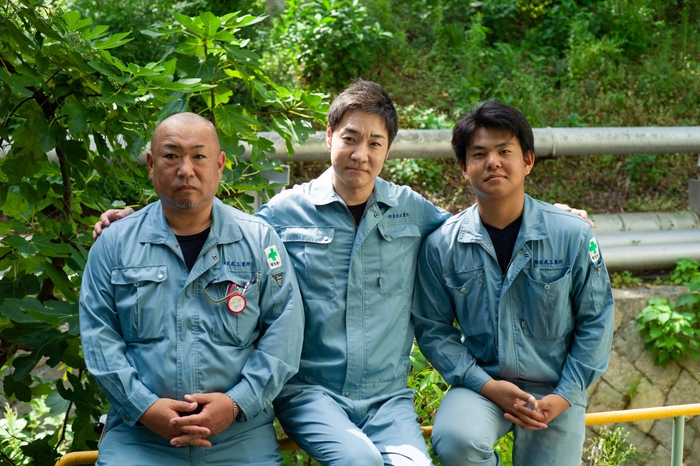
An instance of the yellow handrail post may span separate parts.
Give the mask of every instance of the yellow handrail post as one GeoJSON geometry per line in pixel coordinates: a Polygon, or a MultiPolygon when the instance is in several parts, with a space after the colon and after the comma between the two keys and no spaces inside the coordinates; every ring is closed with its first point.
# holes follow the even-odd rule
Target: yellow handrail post
{"type": "Polygon", "coordinates": [[[680,415],[673,418],[673,426],[671,466],[682,466],[683,460],[684,429],[684,415],[680,415]]]}

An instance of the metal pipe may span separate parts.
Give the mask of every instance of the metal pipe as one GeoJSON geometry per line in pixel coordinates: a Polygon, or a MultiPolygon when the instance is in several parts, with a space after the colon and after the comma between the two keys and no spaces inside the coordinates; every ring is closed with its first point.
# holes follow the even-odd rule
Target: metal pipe
{"type": "Polygon", "coordinates": [[[635,231],[649,231],[682,230],[700,228],[700,218],[696,212],[690,211],[681,211],[679,212],[663,212],[629,213],[603,214],[590,215],[592,219],[596,224],[596,232],[599,234],[605,234],[635,231]]]}
{"type": "Polygon", "coordinates": [[[684,416],[680,415],[673,419],[672,453],[671,462],[671,466],[682,466],[683,462],[684,424],[684,416]]]}
{"type": "Polygon", "coordinates": [[[625,246],[632,246],[636,247],[640,246],[666,244],[689,243],[700,243],[700,229],[692,229],[688,230],[676,230],[664,231],[642,232],[630,232],[611,234],[595,234],[602,249],[625,246]]]}
{"type": "Polygon", "coordinates": [[[607,267],[610,271],[629,270],[652,269],[663,269],[672,268],[679,259],[686,258],[691,258],[700,261],[700,243],[658,244],[631,246],[605,247],[601,243],[601,251],[607,267]]]}
{"type": "MultiPolygon", "coordinates": [[[[613,127],[591,128],[534,128],[535,144],[535,152],[537,156],[560,156],[649,153],[700,153],[700,125],[686,127],[613,127]]],[[[450,158],[454,157],[451,145],[451,130],[400,130],[392,145],[391,158],[450,158]]],[[[276,133],[262,132],[257,134],[270,140],[274,143],[276,151],[270,158],[294,161],[328,161],[328,150],[326,144],[326,132],[319,131],[309,137],[303,145],[295,145],[295,154],[288,159],[284,141],[276,133]]],[[[247,158],[251,155],[248,149],[243,157],[247,158]]]]}
{"type": "MultiPolygon", "coordinates": [[[[573,156],[613,154],[662,153],[700,153],[700,126],[688,126],[686,127],[643,127],[533,128],[536,156],[573,156]]],[[[391,158],[453,158],[454,154],[451,147],[451,130],[400,130],[392,145],[391,158]]],[[[324,161],[329,159],[325,131],[319,131],[310,136],[303,145],[294,145],[295,153],[291,158],[287,157],[286,144],[276,132],[259,132],[259,136],[267,138],[274,143],[276,153],[268,156],[272,159],[279,159],[291,161],[324,161]]],[[[11,147],[5,143],[0,149],[0,157],[4,157],[11,147]]],[[[248,160],[251,154],[248,147],[242,158],[248,160]]]]}

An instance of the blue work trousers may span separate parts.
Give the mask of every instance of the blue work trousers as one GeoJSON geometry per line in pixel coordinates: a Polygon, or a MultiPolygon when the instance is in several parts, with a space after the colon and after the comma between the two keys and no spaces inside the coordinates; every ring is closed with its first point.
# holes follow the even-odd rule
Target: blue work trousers
{"type": "Polygon", "coordinates": [[[343,466],[380,466],[384,465],[405,466],[429,466],[431,462],[427,447],[419,426],[413,403],[413,390],[405,389],[388,395],[365,400],[355,400],[335,394],[318,386],[287,384],[274,403],[277,417],[288,436],[322,465],[343,466]]]}
{"type": "MultiPolygon", "coordinates": [[[[575,404],[562,413],[549,423],[547,429],[535,430],[525,430],[513,424],[504,417],[504,412],[495,404],[481,395],[469,389],[459,386],[453,386],[444,397],[435,419],[432,437],[433,450],[443,466],[475,466],[480,465],[501,466],[500,456],[493,448],[495,442],[510,431],[514,431],[513,466],[580,466],[585,433],[585,407],[575,404]]],[[[552,392],[553,387],[519,385],[521,389],[532,394],[538,399],[552,392]]]]}
{"type": "Polygon", "coordinates": [[[272,423],[273,417],[271,408],[267,408],[249,423],[253,424],[250,429],[243,430],[234,424],[216,436],[209,437],[212,447],[172,447],[168,440],[154,433],[145,426],[139,425],[132,427],[125,424],[120,417],[114,416],[113,423],[108,420],[108,430],[100,443],[97,466],[119,466],[128,465],[151,466],[189,466],[196,465],[219,466],[281,466],[282,462],[278,449],[278,444],[272,423]]]}

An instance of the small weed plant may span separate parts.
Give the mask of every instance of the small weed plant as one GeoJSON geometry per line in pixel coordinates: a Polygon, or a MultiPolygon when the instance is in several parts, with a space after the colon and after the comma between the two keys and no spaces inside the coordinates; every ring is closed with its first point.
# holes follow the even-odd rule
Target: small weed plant
{"type": "Polygon", "coordinates": [[[670,274],[670,282],[675,285],[687,285],[700,280],[700,263],[693,259],[685,258],[678,261],[674,269],[670,274]]]}
{"type": "Polygon", "coordinates": [[[653,298],[648,301],[648,306],[643,309],[637,317],[637,326],[650,352],[655,355],[655,364],[665,367],[673,360],[677,361],[686,355],[697,359],[700,346],[700,281],[697,269],[698,263],[689,259],[683,259],[677,263],[675,270],[671,273],[671,280],[677,284],[682,284],[688,287],[690,291],[679,298],[675,305],[665,298],[653,298]]]}
{"type": "Polygon", "coordinates": [[[638,277],[634,277],[630,271],[625,270],[620,272],[612,272],[610,276],[611,282],[612,287],[622,289],[638,286],[642,281],[642,279],[638,277]]]}
{"type": "Polygon", "coordinates": [[[625,433],[621,427],[617,428],[612,432],[604,426],[599,433],[599,437],[596,439],[590,438],[591,445],[583,451],[586,456],[587,466],[617,466],[622,464],[636,452],[636,448],[633,445],[625,443],[629,433],[625,433]]]}

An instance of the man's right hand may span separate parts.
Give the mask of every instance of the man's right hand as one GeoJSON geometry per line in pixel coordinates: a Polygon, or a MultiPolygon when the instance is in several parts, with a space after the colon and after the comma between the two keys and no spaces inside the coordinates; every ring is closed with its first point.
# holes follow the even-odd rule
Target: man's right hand
{"type": "Polygon", "coordinates": [[[547,428],[546,419],[545,415],[538,409],[538,402],[533,395],[523,391],[513,383],[502,380],[495,380],[491,379],[481,389],[479,393],[500,407],[509,416],[505,416],[513,423],[527,430],[537,430],[547,428]],[[533,409],[527,407],[528,403],[533,409]],[[517,405],[519,409],[514,408],[517,405]]]}
{"type": "Polygon", "coordinates": [[[103,229],[108,227],[110,223],[123,218],[136,212],[131,208],[127,207],[123,209],[111,209],[107,211],[100,216],[100,221],[95,224],[92,235],[95,241],[101,234],[103,229]]]}
{"type": "Polygon", "coordinates": [[[160,436],[170,440],[176,437],[188,436],[190,440],[188,445],[208,447],[212,444],[206,439],[211,433],[208,428],[196,425],[176,426],[171,425],[171,419],[180,417],[181,413],[190,413],[197,409],[198,403],[182,401],[164,398],[160,398],[144,412],[139,421],[153,432],[160,436]]]}

